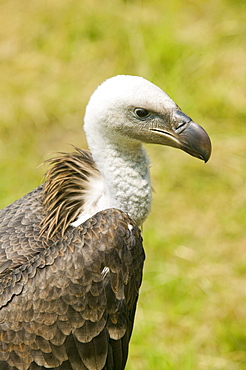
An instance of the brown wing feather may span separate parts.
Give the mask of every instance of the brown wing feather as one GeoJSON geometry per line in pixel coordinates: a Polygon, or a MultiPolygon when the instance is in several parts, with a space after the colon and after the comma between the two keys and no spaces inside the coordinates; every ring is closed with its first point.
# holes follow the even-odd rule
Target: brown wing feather
{"type": "Polygon", "coordinates": [[[3,268],[1,284],[0,335],[0,368],[10,370],[43,369],[47,367],[61,369],[124,369],[127,358],[129,340],[131,335],[138,293],[141,282],[144,257],[140,232],[137,226],[122,211],[111,209],[100,212],[77,228],[69,227],[63,237],[57,235],[48,240],[45,236],[37,237],[37,231],[43,212],[40,201],[42,192],[42,186],[28,195],[22,200],[5,209],[1,232],[1,264],[3,268]],[[29,224],[28,215],[31,210],[31,199],[36,202],[37,212],[32,215],[33,225],[29,224]],[[104,267],[108,267],[108,273],[102,274],[104,267]],[[128,227],[129,223],[134,226],[131,231],[128,227]],[[26,213],[20,209],[26,206],[26,213]],[[11,262],[8,266],[9,255],[11,262]]]}
{"type": "MultiPolygon", "coordinates": [[[[26,195],[0,211],[0,278],[3,277],[17,267],[28,262],[33,256],[47,247],[48,243],[46,236],[40,236],[40,223],[44,216],[44,210],[42,204],[42,193],[43,185],[42,185],[26,195]]],[[[55,238],[49,241],[51,242],[55,241],[55,238]]]]}

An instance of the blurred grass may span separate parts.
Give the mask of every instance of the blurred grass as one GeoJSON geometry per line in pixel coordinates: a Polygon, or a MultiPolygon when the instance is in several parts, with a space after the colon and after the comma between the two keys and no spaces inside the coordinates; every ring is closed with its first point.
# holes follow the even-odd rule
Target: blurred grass
{"type": "Polygon", "coordinates": [[[245,79],[246,75],[245,20],[246,5],[244,0],[188,1],[174,0],[169,2],[136,0],[130,1],[66,0],[3,0],[0,4],[0,206],[5,206],[41,183],[44,168],[35,168],[44,160],[50,157],[52,152],[70,150],[69,143],[85,148],[86,144],[81,128],[84,109],[90,95],[96,86],[105,79],[116,74],[139,74],[163,88],[181,106],[183,110],[208,131],[213,143],[213,156],[207,165],[183,153],[164,147],[148,147],[152,164],[153,185],[155,189],[152,214],[143,227],[147,259],[127,369],[170,370],[210,369],[237,370],[246,368],[246,236],[245,232],[246,214],[245,166],[246,144],[246,102],[245,79]]]}

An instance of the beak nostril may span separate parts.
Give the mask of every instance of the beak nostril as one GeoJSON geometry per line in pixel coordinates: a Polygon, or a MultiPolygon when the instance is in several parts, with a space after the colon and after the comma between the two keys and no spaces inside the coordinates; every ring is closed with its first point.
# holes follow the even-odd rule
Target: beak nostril
{"type": "Polygon", "coordinates": [[[175,110],[173,114],[173,124],[174,132],[177,134],[179,134],[188,127],[189,123],[193,120],[192,119],[181,111],[179,110],[175,110]]]}
{"type": "Polygon", "coordinates": [[[177,127],[176,126],[174,131],[178,134],[180,133],[187,128],[188,124],[187,122],[181,122],[183,123],[179,123],[177,127]]]}

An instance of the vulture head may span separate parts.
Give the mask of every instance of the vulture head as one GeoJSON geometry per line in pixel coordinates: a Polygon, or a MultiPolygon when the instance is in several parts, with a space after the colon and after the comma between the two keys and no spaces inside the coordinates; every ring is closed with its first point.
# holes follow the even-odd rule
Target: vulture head
{"type": "Polygon", "coordinates": [[[179,108],[173,100],[161,89],[155,85],[141,77],[133,76],[120,75],[111,78],[103,82],[96,90],[91,97],[86,109],[85,119],[85,123],[84,127],[90,149],[93,154],[95,148],[100,148],[100,138],[104,147],[109,142],[118,146],[132,147],[137,146],[141,143],[149,143],[160,144],[181,149],[191,155],[207,162],[211,153],[211,142],[205,130],[197,124],[179,108]]]}

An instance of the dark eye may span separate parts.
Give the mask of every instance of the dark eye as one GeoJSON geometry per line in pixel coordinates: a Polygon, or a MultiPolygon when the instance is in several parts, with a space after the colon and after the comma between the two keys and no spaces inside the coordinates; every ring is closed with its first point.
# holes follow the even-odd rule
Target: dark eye
{"type": "Polygon", "coordinates": [[[143,108],[136,108],[135,110],[135,114],[140,118],[144,118],[148,116],[149,115],[149,111],[143,108]]]}

